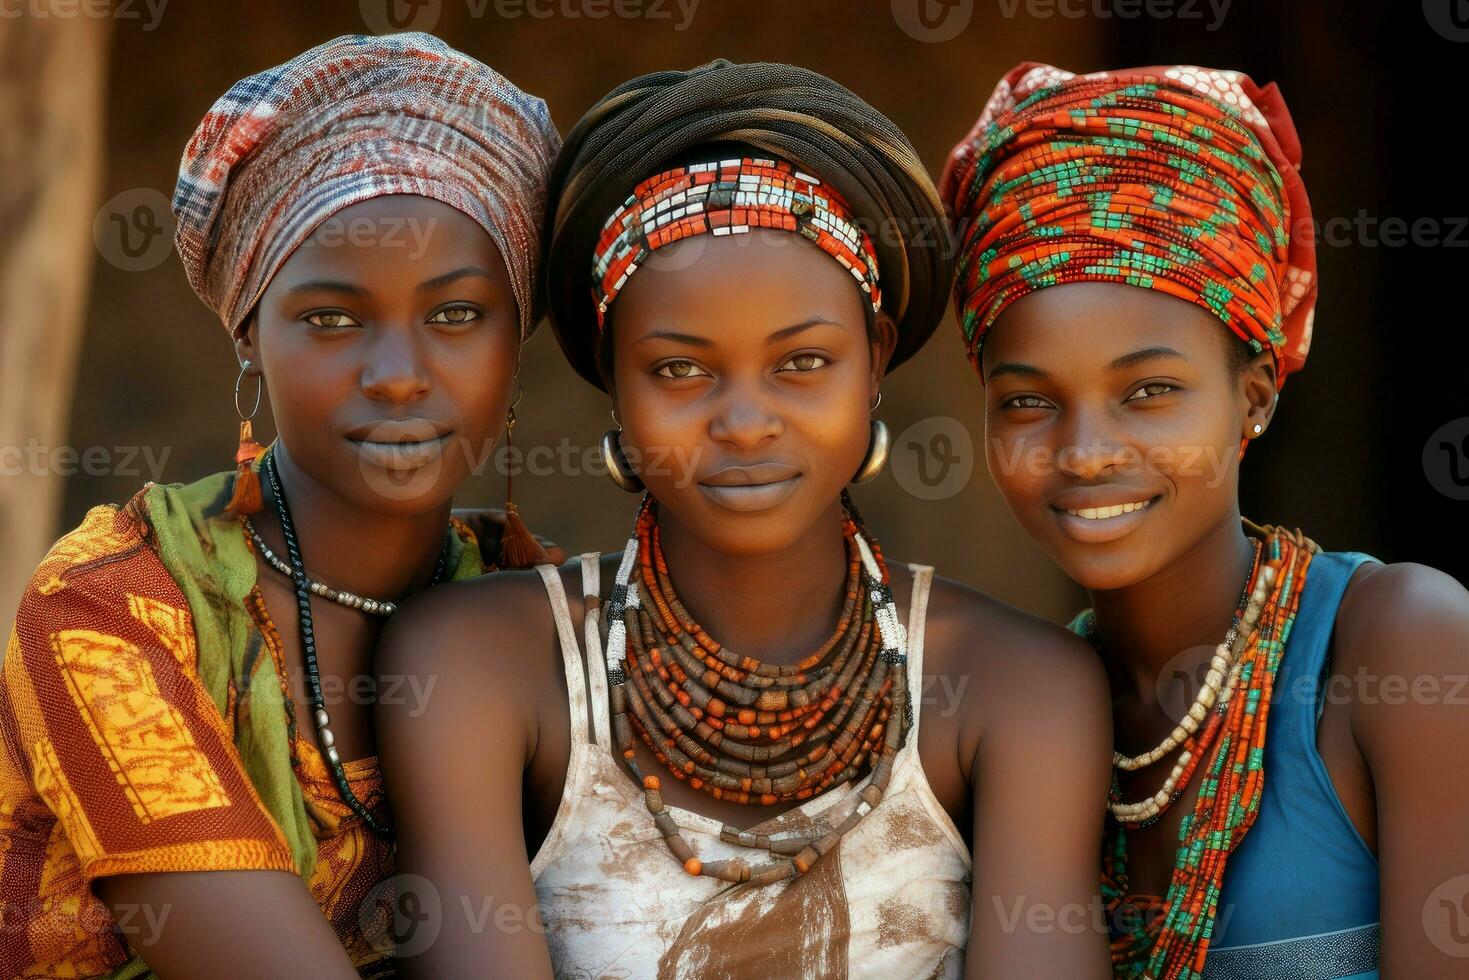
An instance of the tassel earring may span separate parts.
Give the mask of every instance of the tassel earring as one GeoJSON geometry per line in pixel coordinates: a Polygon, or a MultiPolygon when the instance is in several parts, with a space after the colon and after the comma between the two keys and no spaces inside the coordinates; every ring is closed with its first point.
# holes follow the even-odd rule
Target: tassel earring
{"type": "Polygon", "coordinates": [[[545,549],[528,529],[519,514],[518,508],[512,499],[513,477],[513,431],[516,421],[515,406],[519,403],[522,392],[518,387],[516,398],[508,413],[506,428],[507,483],[505,509],[506,517],[501,540],[500,561],[501,568],[524,569],[547,563],[550,557],[545,549]]]}
{"type": "Polygon", "coordinates": [[[240,419],[239,443],[235,456],[235,479],[230,499],[226,507],[226,512],[234,516],[247,516],[259,512],[264,506],[259,476],[253,466],[265,449],[253,439],[252,420],[259,407],[263,390],[263,377],[259,378],[254,403],[249,414],[244,413],[240,405],[240,389],[245,376],[251,371],[253,364],[249,359],[243,362],[234,390],[235,406],[240,419]]]}

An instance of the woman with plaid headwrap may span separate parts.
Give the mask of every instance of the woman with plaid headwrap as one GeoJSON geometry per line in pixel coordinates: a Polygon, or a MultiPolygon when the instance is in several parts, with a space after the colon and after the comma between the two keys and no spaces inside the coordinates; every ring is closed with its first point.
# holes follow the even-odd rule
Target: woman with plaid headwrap
{"type": "MultiPolygon", "coordinates": [[[[235,469],[188,484],[147,485],[122,508],[99,507],[52,548],[28,585],[6,653],[0,707],[0,974],[36,976],[352,976],[390,970],[394,844],[368,719],[373,643],[403,596],[439,581],[483,573],[476,537],[450,515],[453,494],[513,418],[512,392],[520,345],[537,321],[537,274],[547,175],[559,141],[544,105],[487,67],[425,34],[338,38],[235,85],[210,109],[184,152],[175,199],[178,251],[192,286],[223,322],[242,364],[234,395],[242,420],[235,469]],[[261,388],[267,389],[278,438],[265,450],[252,437],[261,388]]],[[[506,562],[538,558],[508,506],[506,562]]]]}
{"type": "Polygon", "coordinates": [[[1310,347],[1317,283],[1310,208],[1299,172],[1301,149],[1280,93],[1237,72],[1178,66],[1077,74],[1027,62],[1002,78],[974,130],[955,148],[941,186],[961,243],[955,299],[969,358],[983,382],[990,470],[1019,522],[1090,595],[1092,607],[1073,624],[1095,644],[1111,674],[1116,748],[1103,880],[1116,976],[1187,979],[1246,976],[1445,976],[1456,972],[1454,935],[1469,873],[1469,786],[1435,749],[1469,742],[1469,715],[1446,698],[1445,679],[1469,672],[1469,595],[1449,577],[1422,565],[1383,565],[1360,553],[1323,551],[1300,532],[1242,521],[1237,486],[1245,448],[1270,425],[1285,378],[1303,366],[1310,347]],[[1389,698],[1384,677],[1431,688],[1435,696],[1389,698]]]}

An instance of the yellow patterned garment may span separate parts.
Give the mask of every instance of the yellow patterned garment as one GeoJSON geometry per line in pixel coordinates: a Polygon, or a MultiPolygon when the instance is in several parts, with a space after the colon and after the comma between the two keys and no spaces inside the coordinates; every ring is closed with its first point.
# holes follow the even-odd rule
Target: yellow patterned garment
{"type": "MultiPolygon", "coordinates": [[[[344,805],[317,750],[295,728],[280,637],[252,580],[239,613],[245,651],[211,652],[201,665],[199,636],[209,636],[162,558],[149,520],[145,489],[123,508],[99,507],[51,549],[28,585],[7,647],[0,684],[0,977],[131,977],[147,971],[126,944],[126,936],[153,923],[117,921],[89,888],[94,878],[127,873],[256,869],[307,872],[309,888],[360,970],[386,967],[391,948],[388,883],[393,873],[391,845],[368,830],[344,805]],[[289,734],[277,768],[293,773],[315,854],[296,852],[267,800],[280,796],[279,789],[259,788],[257,751],[236,743],[242,732],[260,731],[252,709],[289,734]],[[212,657],[233,665],[222,705],[201,679],[212,657]]],[[[375,758],[347,764],[351,788],[381,820],[386,806],[375,758]]],[[[477,553],[454,567],[466,572],[479,565],[477,553]]],[[[474,553],[473,538],[461,527],[459,541],[474,553]]]]}

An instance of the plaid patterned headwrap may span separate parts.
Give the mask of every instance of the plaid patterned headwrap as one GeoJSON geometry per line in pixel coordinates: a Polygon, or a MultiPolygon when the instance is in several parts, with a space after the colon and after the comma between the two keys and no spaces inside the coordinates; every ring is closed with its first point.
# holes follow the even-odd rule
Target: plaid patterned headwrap
{"type": "Polygon", "coordinates": [[[871,239],[856,222],[847,204],[833,188],[785,161],[740,156],[674,168],[640,182],[621,207],[608,218],[593,254],[592,282],[599,329],[604,325],[607,307],[651,251],[705,232],[720,236],[750,232],[752,227],[780,229],[800,234],[829,254],[851,273],[876,313],[882,308],[876,253],[871,239]]]}
{"type": "Polygon", "coordinates": [[[496,72],[428,34],[406,33],[379,37],[342,36],[310,50],[286,63],[237,82],[208,112],[185,149],[172,205],[178,220],[175,244],[192,287],[234,336],[288,256],[329,216],[350,205],[385,195],[408,194],[432,198],[462,211],[485,229],[502,253],[517,304],[522,337],[528,336],[539,318],[537,276],[549,170],[560,143],[544,102],[519,90],[496,72]]]}
{"type": "Polygon", "coordinates": [[[952,151],[940,188],[961,242],[955,301],[969,357],[977,370],[983,335],[1009,304],[1038,288],[1079,281],[1120,282],[1163,291],[1207,308],[1256,351],[1271,350],[1277,363],[1277,384],[1303,365],[1309,350],[1317,287],[1314,238],[1309,202],[1298,170],[1302,155],[1293,122],[1274,83],[1261,89],[1242,73],[1185,66],[1139,68],[1077,76],[1048,65],[1024,62],[1002,78],[972,132],[952,151]]]}

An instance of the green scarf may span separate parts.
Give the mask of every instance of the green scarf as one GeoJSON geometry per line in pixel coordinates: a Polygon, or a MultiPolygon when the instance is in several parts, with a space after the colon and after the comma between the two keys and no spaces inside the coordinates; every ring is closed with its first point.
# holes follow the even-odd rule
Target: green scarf
{"type": "MultiPolygon", "coordinates": [[[[232,687],[235,695],[234,743],[250,780],[288,843],[299,875],[309,881],[316,862],[318,848],[292,762],[289,719],[276,669],[244,601],[256,584],[257,565],[237,519],[225,512],[236,474],[225,471],[189,484],[153,484],[143,494],[144,511],[162,564],[183,593],[192,614],[198,654],[198,674],[222,715],[226,713],[232,687]]],[[[449,578],[468,579],[485,573],[477,542],[463,531],[450,537],[449,578]]],[[[147,975],[148,969],[137,956],[108,976],[118,980],[147,975]]]]}

